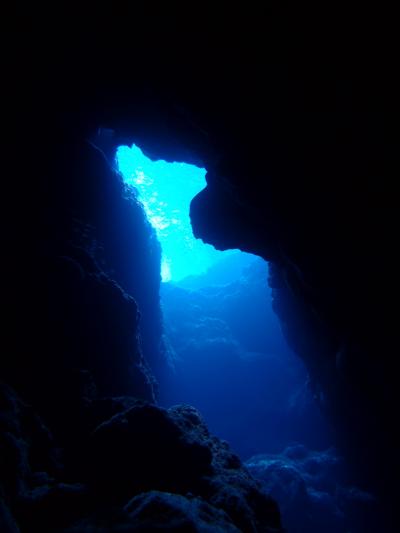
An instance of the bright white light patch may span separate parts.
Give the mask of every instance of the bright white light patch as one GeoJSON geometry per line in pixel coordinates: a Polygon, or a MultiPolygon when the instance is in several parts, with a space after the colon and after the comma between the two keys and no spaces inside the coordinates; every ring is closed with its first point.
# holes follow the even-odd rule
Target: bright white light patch
{"type": "Polygon", "coordinates": [[[117,164],[126,184],[135,188],[139,199],[143,205],[149,221],[155,229],[162,248],[162,258],[161,273],[162,281],[177,281],[191,275],[198,275],[205,272],[209,267],[220,259],[222,254],[210,246],[194,238],[189,217],[189,209],[192,198],[206,186],[205,169],[184,163],[169,163],[165,161],[150,161],[137,146],[120,146],[117,151],[117,164]]]}

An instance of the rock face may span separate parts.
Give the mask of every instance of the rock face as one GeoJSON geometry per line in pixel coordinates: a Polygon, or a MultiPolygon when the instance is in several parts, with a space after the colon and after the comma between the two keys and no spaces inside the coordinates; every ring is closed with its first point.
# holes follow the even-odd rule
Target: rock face
{"type": "Polygon", "coordinates": [[[160,529],[172,531],[233,531],[266,532],[281,531],[279,511],[274,501],[265,494],[225,443],[210,435],[196,410],[188,406],[179,406],[165,410],[143,401],[128,397],[87,401],[81,413],[81,420],[73,427],[75,434],[68,442],[56,440],[30,406],[26,405],[8,386],[1,386],[1,416],[0,439],[1,461],[1,518],[3,531],[109,531],[111,527],[118,531],[152,531],[160,529]]]}
{"type": "Polygon", "coordinates": [[[365,113],[361,117],[351,108],[347,113],[309,114],[303,109],[300,116],[290,116],[292,132],[297,130],[297,142],[282,138],[279,129],[273,142],[286,146],[281,166],[275,152],[268,158],[257,144],[245,154],[238,147],[249,143],[239,134],[237,151],[227,153],[208,177],[209,185],[192,202],[191,213],[194,230],[198,237],[221,248],[238,247],[246,251],[258,253],[271,262],[271,285],[274,290],[274,307],[281,320],[290,346],[305,361],[321,405],[337,429],[341,448],[364,486],[377,491],[382,502],[391,501],[398,469],[397,438],[394,433],[393,421],[396,415],[397,379],[392,352],[396,342],[390,293],[397,292],[397,260],[393,255],[394,205],[390,198],[391,178],[394,168],[398,168],[398,155],[379,138],[378,131],[389,137],[394,133],[388,116],[365,113]],[[339,143],[331,135],[340,136],[342,120],[348,133],[339,143]],[[396,466],[381,459],[386,453],[395,458],[396,466]],[[371,184],[380,182],[379,188],[371,184]]]}
{"type": "Polygon", "coordinates": [[[129,394],[149,400],[155,399],[155,378],[149,366],[162,368],[159,346],[161,335],[161,323],[158,295],[160,279],[159,269],[160,257],[159,245],[140,205],[133,199],[126,196],[121,182],[98,150],[85,141],[66,144],[68,139],[60,138],[50,157],[49,168],[44,169],[48,189],[42,192],[48,205],[46,210],[40,207],[43,197],[32,196],[33,203],[37,200],[38,216],[32,219],[24,234],[26,247],[18,251],[16,269],[12,274],[20,280],[14,287],[13,300],[23,302],[25,318],[15,325],[25,330],[24,336],[16,334],[11,345],[12,354],[1,362],[3,379],[17,388],[25,400],[41,406],[56,423],[60,416],[60,409],[70,411],[72,402],[77,408],[83,397],[96,395],[129,394]],[[126,251],[122,259],[121,249],[126,251]]]}

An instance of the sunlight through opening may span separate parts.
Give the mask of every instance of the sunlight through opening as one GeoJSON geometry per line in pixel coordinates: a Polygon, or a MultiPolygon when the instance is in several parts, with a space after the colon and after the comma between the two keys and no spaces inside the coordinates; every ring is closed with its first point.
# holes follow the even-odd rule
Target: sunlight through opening
{"type": "Polygon", "coordinates": [[[120,146],[117,151],[117,163],[125,184],[133,188],[138,199],[142,203],[150,223],[155,230],[162,249],[161,278],[163,282],[172,281],[178,281],[189,276],[197,276],[204,273],[212,266],[228,254],[239,253],[233,249],[226,252],[217,251],[213,246],[204,243],[193,236],[189,213],[190,202],[206,185],[206,170],[187,163],[177,162],[170,163],[162,160],[152,161],[135,145],[130,146],[120,146]]]}

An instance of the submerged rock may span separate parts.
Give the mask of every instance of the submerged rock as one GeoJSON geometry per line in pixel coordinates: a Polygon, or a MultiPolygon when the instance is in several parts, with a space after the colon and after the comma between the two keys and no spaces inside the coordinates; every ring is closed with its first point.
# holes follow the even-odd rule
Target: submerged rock
{"type": "Polygon", "coordinates": [[[87,462],[89,466],[87,472],[89,484],[93,483],[92,489],[100,499],[112,498],[113,502],[124,502],[129,496],[153,489],[160,491],[200,497],[212,505],[225,511],[236,526],[247,531],[261,531],[260,527],[280,527],[279,511],[274,501],[261,491],[260,487],[243,467],[238,457],[232,453],[227,444],[211,435],[197,411],[191,406],[176,406],[168,410],[143,402],[114,416],[97,427],[89,439],[87,462]],[[109,487],[113,487],[111,496],[109,487]]]}
{"type": "Polygon", "coordinates": [[[1,497],[0,522],[4,531],[28,533],[63,531],[175,531],[212,532],[227,531],[264,532],[281,531],[279,510],[276,504],[252,477],[226,443],[210,434],[199,413],[191,406],[176,406],[167,410],[145,401],[128,397],[93,399],[87,402],[81,417],[77,422],[75,439],[57,440],[31,407],[24,403],[11,388],[2,385],[0,399],[0,493],[1,497]]]}
{"type": "Polygon", "coordinates": [[[166,525],[172,531],[215,532],[223,532],[234,533],[240,531],[233,524],[226,512],[211,505],[200,498],[190,497],[189,498],[174,494],[153,491],[151,492],[142,494],[132,499],[125,508],[130,513],[131,517],[139,523],[141,527],[146,528],[146,521],[149,525],[148,528],[154,530],[161,529],[166,525]]]}
{"type": "Polygon", "coordinates": [[[284,524],[290,532],[299,533],[306,531],[310,533],[346,533],[350,531],[357,533],[376,532],[379,526],[373,522],[376,503],[374,496],[351,485],[344,476],[342,460],[333,449],[318,452],[309,450],[301,444],[287,447],[281,454],[258,455],[247,460],[245,464],[253,476],[261,482],[265,490],[274,497],[279,504],[282,514],[284,524]]]}
{"type": "Polygon", "coordinates": [[[114,416],[97,427],[90,438],[88,447],[89,479],[95,483],[95,490],[108,492],[110,485],[114,485],[114,496],[118,495],[122,498],[144,490],[156,489],[174,491],[187,491],[200,482],[201,477],[209,472],[212,458],[210,448],[199,438],[195,439],[189,434],[182,431],[173,418],[167,411],[150,404],[143,403],[114,416]]]}
{"type": "Polygon", "coordinates": [[[75,533],[86,531],[101,533],[105,533],[111,530],[118,532],[123,531],[141,532],[166,531],[188,533],[237,533],[241,531],[235,527],[225,512],[214,507],[200,498],[188,497],[172,493],[156,491],[152,491],[135,496],[121,511],[96,516],[88,520],[84,521],[69,529],[67,533],[75,533]]]}

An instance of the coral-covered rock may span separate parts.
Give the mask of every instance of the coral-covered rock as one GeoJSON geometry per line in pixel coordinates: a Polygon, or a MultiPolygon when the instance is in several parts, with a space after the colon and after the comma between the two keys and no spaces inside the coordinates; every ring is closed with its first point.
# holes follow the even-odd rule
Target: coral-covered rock
{"type": "Polygon", "coordinates": [[[343,459],[339,457],[334,449],[319,452],[311,451],[301,445],[292,445],[278,455],[258,455],[247,460],[245,464],[253,476],[262,482],[264,489],[276,499],[280,506],[284,524],[293,533],[306,531],[312,533],[318,533],[322,531],[329,533],[345,533],[350,530],[358,533],[375,532],[380,526],[376,519],[376,498],[370,494],[350,485],[343,470],[343,459]]]}

